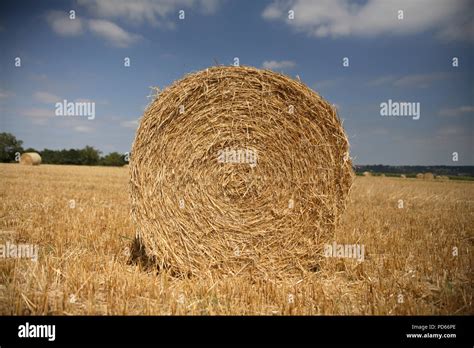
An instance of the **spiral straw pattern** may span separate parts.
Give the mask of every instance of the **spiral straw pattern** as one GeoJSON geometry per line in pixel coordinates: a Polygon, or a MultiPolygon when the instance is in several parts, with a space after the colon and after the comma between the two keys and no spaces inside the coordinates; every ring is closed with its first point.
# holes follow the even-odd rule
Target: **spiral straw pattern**
{"type": "Polygon", "coordinates": [[[267,277],[284,277],[317,269],[324,243],[330,242],[339,217],[343,211],[353,177],[348,141],[334,107],[302,83],[275,72],[248,67],[218,66],[188,75],[156,95],[142,117],[132,149],[130,172],[131,215],[136,227],[137,241],[148,259],[162,269],[169,269],[179,275],[234,275],[245,272],[267,277]]]}

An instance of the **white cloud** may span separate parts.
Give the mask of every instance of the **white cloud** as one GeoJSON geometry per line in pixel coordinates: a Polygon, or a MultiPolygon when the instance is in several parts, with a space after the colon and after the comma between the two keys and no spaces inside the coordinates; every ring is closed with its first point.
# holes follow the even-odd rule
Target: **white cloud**
{"type": "Polygon", "coordinates": [[[418,74],[414,74],[405,76],[398,79],[394,81],[393,85],[397,87],[413,86],[418,87],[422,87],[422,88],[430,86],[433,82],[445,80],[451,77],[450,73],[445,73],[439,72],[441,73],[418,74]]]}
{"type": "Polygon", "coordinates": [[[22,115],[32,118],[42,119],[52,117],[56,116],[55,115],[55,110],[53,109],[39,108],[33,108],[22,111],[22,115]]]}
{"type": "Polygon", "coordinates": [[[313,84],[313,88],[317,91],[319,90],[326,89],[334,87],[344,81],[344,79],[340,77],[332,79],[317,81],[317,82],[313,84]]]}
{"type": "Polygon", "coordinates": [[[141,36],[130,33],[126,31],[114,23],[107,20],[89,20],[89,29],[96,35],[105,39],[114,46],[119,47],[127,47],[131,45],[140,39],[141,39],[141,36]]]}
{"type": "MultiPolygon", "coordinates": [[[[454,23],[441,29],[436,36],[444,41],[467,41],[474,42],[474,17],[472,16],[462,15],[456,18],[454,23]]],[[[467,9],[467,13],[472,12],[472,7],[467,9]]]]}
{"type": "Polygon", "coordinates": [[[21,111],[20,110],[20,114],[29,118],[33,124],[35,124],[44,125],[47,121],[49,119],[54,117],[55,113],[54,109],[36,108],[31,108],[21,111]]]}
{"type": "Polygon", "coordinates": [[[89,133],[94,131],[94,129],[90,127],[81,125],[78,125],[73,128],[76,132],[85,133],[89,133]]]}
{"type": "Polygon", "coordinates": [[[441,128],[436,132],[436,136],[438,137],[442,137],[449,136],[447,137],[456,136],[461,136],[465,134],[466,133],[466,129],[464,127],[451,125],[450,126],[446,126],[441,128]]]}
{"type": "Polygon", "coordinates": [[[406,35],[418,33],[434,29],[440,39],[465,39],[474,41],[474,17],[470,15],[472,9],[469,0],[453,0],[449,1],[441,0],[401,0],[393,1],[385,0],[381,1],[369,0],[363,3],[347,0],[276,0],[266,7],[262,13],[263,19],[284,21],[297,31],[306,33],[315,37],[342,37],[349,36],[372,37],[383,35],[406,35]],[[404,19],[400,21],[397,17],[399,9],[404,11],[404,19]],[[294,19],[288,19],[288,10],[294,10],[294,19]]]}
{"type": "Polygon", "coordinates": [[[397,78],[396,76],[392,75],[384,75],[386,76],[382,76],[368,82],[368,85],[371,86],[379,86],[387,84],[392,84],[397,78]]]}
{"type": "Polygon", "coordinates": [[[77,36],[82,34],[87,30],[100,37],[105,39],[114,46],[119,47],[127,47],[139,40],[141,36],[128,32],[116,24],[110,21],[98,19],[82,20],[80,18],[70,19],[68,12],[54,11],[49,11],[46,16],[46,19],[53,31],[62,36],[77,36]]]}
{"type": "Polygon", "coordinates": [[[281,3],[272,3],[272,4],[266,7],[263,12],[262,15],[263,18],[269,20],[283,19],[285,6],[281,3]]]}
{"type": "Polygon", "coordinates": [[[41,92],[41,91],[33,94],[34,99],[42,103],[49,104],[55,103],[61,101],[60,97],[57,96],[53,94],[46,92],[41,92]]]}
{"type": "Polygon", "coordinates": [[[83,31],[83,24],[80,18],[70,19],[68,12],[58,11],[49,11],[46,15],[46,19],[53,31],[62,36],[75,36],[80,35],[83,31]]]}
{"type": "Polygon", "coordinates": [[[204,14],[212,14],[216,13],[220,5],[221,1],[219,0],[201,0],[197,2],[197,5],[204,14]]]}
{"type": "Polygon", "coordinates": [[[440,110],[439,114],[442,116],[460,116],[468,114],[473,114],[474,112],[474,106],[469,106],[465,105],[467,106],[461,106],[453,108],[448,108],[440,110]]]}
{"type": "Polygon", "coordinates": [[[380,127],[376,127],[372,129],[368,132],[374,135],[380,135],[385,136],[389,134],[389,131],[385,128],[380,127]]]}
{"type": "Polygon", "coordinates": [[[31,76],[30,74],[30,79],[34,81],[37,81],[43,83],[47,81],[48,80],[48,76],[45,74],[32,74],[31,76]]]}
{"type": "Polygon", "coordinates": [[[425,88],[431,86],[434,82],[443,81],[452,78],[453,76],[452,74],[443,72],[435,72],[433,73],[417,74],[413,74],[402,76],[388,75],[379,77],[375,79],[368,82],[367,85],[372,86],[391,85],[397,87],[412,87],[425,88]]]}
{"type": "Polygon", "coordinates": [[[96,103],[93,100],[85,98],[77,98],[73,101],[75,102],[80,103],[96,103]]]}
{"type": "Polygon", "coordinates": [[[125,0],[78,0],[78,3],[86,8],[93,16],[101,18],[123,19],[132,23],[139,24],[146,22],[154,26],[159,25],[171,26],[174,24],[167,18],[172,16],[177,19],[179,10],[185,10],[189,8],[197,8],[202,14],[212,14],[216,12],[220,4],[220,0],[137,0],[133,1],[125,0]]]}
{"type": "Polygon", "coordinates": [[[138,127],[139,121],[137,118],[136,120],[127,121],[123,121],[119,124],[123,127],[128,128],[134,128],[138,127]]]}
{"type": "Polygon", "coordinates": [[[15,95],[11,92],[6,90],[0,90],[0,99],[6,99],[14,96],[15,95]]]}
{"type": "Polygon", "coordinates": [[[288,60],[280,61],[270,60],[272,61],[264,61],[262,65],[263,68],[266,69],[276,70],[283,69],[288,69],[292,68],[296,66],[296,63],[292,61],[286,61],[288,60]]]}
{"type": "Polygon", "coordinates": [[[87,30],[100,37],[105,39],[112,45],[116,47],[128,47],[142,38],[141,36],[127,31],[117,24],[110,20],[115,19],[136,25],[146,23],[156,26],[170,28],[174,28],[180,10],[193,9],[205,15],[215,14],[223,0],[137,0],[133,1],[125,0],[78,0],[78,4],[86,9],[86,10],[93,18],[81,20],[77,15],[75,19],[69,19],[69,13],[64,11],[49,11],[46,15],[46,19],[53,31],[62,36],[76,36],[82,34],[87,30]]]}

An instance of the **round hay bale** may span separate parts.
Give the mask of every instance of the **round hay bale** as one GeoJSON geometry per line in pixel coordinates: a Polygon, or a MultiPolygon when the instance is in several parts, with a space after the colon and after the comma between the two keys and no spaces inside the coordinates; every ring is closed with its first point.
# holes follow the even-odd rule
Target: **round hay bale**
{"type": "Polygon", "coordinates": [[[368,176],[372,176],[371,172],[365,171],[364,173],[363,171],[363,176],[370,177],[368,176]]]}
{"type": "Polygon", "coordinates": [[[30,152],[26,153],[23,153],[20,157],[20,164],[25,165],[40,165],[41,163],[41,157],[38,153],[34,152],[30,152]]]}
{"type": "Polygon", "coordinates": [[[417,179],[424,179],[424,174],[422,173],[418,173],[416,176],[417,179]]]}
{"type": "Polygon", "coordinates": [[[427,172],[428,173],[424,173],[423,178],[425,180],[433,180],[434,178],[434,177],[433,173],[427,172]]]}
{"type": "Polygon", "coordinates": [[[407,178],[405,174],[401,174],[400,177],[401,178],[406,179],[407,178]]]}
{"type": "Polygon", "coordinates": [[[248,67],[230,67],[218,66],[188,75],[158,94],[145,111],[138,128],[133,145],[130,166],[131,217],[135,224],[140,254],[147,262],[178,275],[231,275],[248,273],[279,277],[316,269],[323,253],[324,243],[331,243],[336,224],[345,207],[345,200],[353,180],[353,174],[348,141],[334,107],[302,83],[275,72],[248,67]]]}
{"type": "Polygon", "coordinates": [[[387,176],[383,173],[379,176],[381,177],[385,177],[387,176]]]}
{"type": "Polygon", "coordinates": [[[436,176],[436,179],[442,181],[447,181],[449,180],[449,176],[439,175],[441,176],[436,176]]]}

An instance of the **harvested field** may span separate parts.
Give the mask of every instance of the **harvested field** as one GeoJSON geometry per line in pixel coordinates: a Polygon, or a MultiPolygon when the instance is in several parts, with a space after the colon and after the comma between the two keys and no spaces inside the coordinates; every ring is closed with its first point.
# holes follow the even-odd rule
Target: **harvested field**
{"type": "Polygon", "coordinates": [[[413,179],[357,177],[350,193],[347,210],[333,240],[338,243],[363,244],[366,253],[362,262],[353,259],[324,258],[317,268],[300,278],[279,281],[246,275],[222,279],[176,278],[165,272],[160,274],[129,263],[129,245],[135,234],[129,215],[128,190],[128,171],[120,168],[41,165],[37,167],[1,163],[0,210],[0,244],[15,243],[35,244],[39,247],[38,262],[19,258],[7,258],[0,263],[0,314],[52,314],[56,315],[83,314],[193,314],[197,315],[220,314],[473,314],[472,264],[473,212],[474,183],[455,181],[422,181],[413,179]]]}

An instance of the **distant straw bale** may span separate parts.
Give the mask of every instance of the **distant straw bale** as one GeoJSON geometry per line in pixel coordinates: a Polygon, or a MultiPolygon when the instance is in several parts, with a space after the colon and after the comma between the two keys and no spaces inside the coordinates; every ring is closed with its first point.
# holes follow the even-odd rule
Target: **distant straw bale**
{"type": "Polygon", "coordinates": [[[441,176],[436,176],[436,179],[442,181],[447,181],[449,180],[449,176],[439,175],[441,176]]]}
{"type": "Polygon", "coordinates": [[[424,173],[423,178],[425,180],[433,180],[434,178],[434,177],[433,173],[427,172],[428,173],[424,173]]]}
{"type": "Polygon", "coordinates": [[[23,153],[20,157],[20,164],[25,165],[40,165],[42,160],[40,155],[38,153],[34,152],[30,152],[26,153],[23,153]]]}

